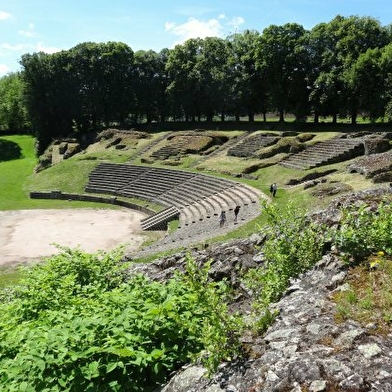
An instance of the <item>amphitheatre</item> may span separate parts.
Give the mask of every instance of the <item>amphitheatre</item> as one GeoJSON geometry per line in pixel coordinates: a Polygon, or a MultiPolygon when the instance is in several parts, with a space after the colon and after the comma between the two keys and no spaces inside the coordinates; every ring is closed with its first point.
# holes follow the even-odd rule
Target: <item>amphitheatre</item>
{"type": "MultiPolygon", "coordinates": [[[[93,135],[85,144],[71,138],[54,141],[41,157],[35,171],[22,184],[30,203],[43,209],[0,211],[0,263],[10,265],[38,260],[56,251],[55,243],[62,247],[79,247],[89,253],[124,245],[127,276],[142,274],[155,284],[166,281],[179,271],[185,271],[189,255],[199,268],[209,263],[208,279],[216,284],[225,281],[234,294],[227,299],[228,310],[250,320],[260,309],[251,309],[259,293],[243,285],[244,274],[259,269],[265,260],[268,238],[263,231],[263,203],[284,207],[292,200],[312,214],[308,215],[323,230],[338,223],[340,207],[371,203],[366,207],[372,215],[376,204],[392,196],[392,132],[367,126],[348,131],[344,129],[318,132],[311,129],[255,130],[226,131],[221,129],[198,129],[183,131],[154,131],[108,129],[93,135]],[[274,181],[279,185],[276,197],[270,196],[269,187],[274,181]],[[225,225],[220,228],[219,215],[224,210],[228,216],[225,225]],[[234,222],[234,209],[240,205],[238,221],[234,222]]],[[[385,321],[377,309],[365,326],[354,316],[337,320],[335,293],[343,293],[362,270],[346,266],[339,251],[322,239],[326,251],[312,268],[290,280],[277,301],[269,304],[274,315],[264,331],[254,329],[251,319],[249,328],[241,332],[241,346],[246,352],[243,358],[220,362],[218,369],[210,378],[205,377],[206,369],[198,363],[187,365],[171,373],[167,384],[156,390],[163,392],[207,391],[364,391],[391,391],[392,341],[390,318],[385,321]]],[[[373,279],[381,283],[386,272],[369,264],[362,266],[363,276],[369,278],[377,298],[384,290],[378,290],[373,279]]],[[[300,247],[301,234],[295,231],[290,240],[300,247]]],[[[108,323],[99,324],[93,307],[92,324],[100,329],[108,323]]],[[[121,309],[120,323],[122,332],[124,313],[121,309]]],[[[202,282],[202,293],[211,293],[202,282]]],[[[390,297],[390,280],[385,290],[390,297]]],[[[110,321],[114,311],[110,306],[110,321]]]]}
{"type": "Polygon", "coordinates": [[[269,184],[258,174],[265,169],[275,168],[287,174],[280,174],[278,199],[282,197],[282,191],[296,188],[295,192],[308,192],[320,200],[328,200],[338,194],[369,185],[377,187],[389,186],[392,179],[390,143],[392,133],[383,131],[332,132],[325,137],[310,131],[246,131],[234,133],[217,130],[174,131],[153,133],[133,130],[106,129],[83,147],[74,139],[57,140],[49,147],[41,160],[37,175],[62,162],[75,160],[93,162],[82,192],[74,192],[71,185],[66,189],[58,189],[55,182],[51,189],[31,189],[30,198],[96,201],[130,208],[115,210],[87,209],[22,211],[2,212],[2,223],[0,227],[0,264],[9,264],[37,259],[48,256],[56,250],[55,246],[78,247],[90,252],[107,249],[122,244],[126,246],[126,252],[142,255],[206,244],[212,239],[245,225],[260,215],[262,200],[271,201],[267,190],[269,184]],[[127,160],[120,163],[103,158],[105,151],[126,156],[127,160]],[[221,211],[226,211],[228,218],[223,229],[218,226],[218,217],[221,211]],[[237,204],[241,207],[238,223],[234,224],[233,210],[237,204]],[[144,247],[149,232],[156,232],[155,241],[144,247]],[[168,230],[171,221],[178,222],[174,230],[168,230]],[[183,165],[190,156],[190,163],[183,165]]]}

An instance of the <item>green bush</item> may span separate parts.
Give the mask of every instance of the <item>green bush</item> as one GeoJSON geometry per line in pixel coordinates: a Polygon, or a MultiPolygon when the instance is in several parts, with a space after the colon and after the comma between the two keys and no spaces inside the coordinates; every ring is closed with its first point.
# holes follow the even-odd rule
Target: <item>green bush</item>
{"type": "Polygon", "coordinates": [[[372,253],[382,250],[389,254],[392,254],[392,205],[387,202],[381,202],[378,206],[375,212],[365,203],[360,206],[351,206],[343,209],[340,227],[334,232],[334,241],[339,251],[343,253],[347,261],[351,260],[355,262],[361,261],[372,253]]]}
{"type": "Polygon", "coordinates": [[[221,361],[235,354],[239,347],[236,328],[241,327],[237,318],[228,314],[224,301],[225,285],[208,282],[208,265],[200,270],[190,258],[186,274],[180,274],[165,283],[153,282],[142,276],[127,277],[119,263],[121,251],[91,255],[65,248],[61,254],[50,259],[45,263],[26,271],[26,277],[8,300],[0,305],[2,317],[0,324],[0,390],[5,391],[147,391],[152,390],[165,381],[169,374],[192,359],[200,358],[211,369],[221,361]]]}

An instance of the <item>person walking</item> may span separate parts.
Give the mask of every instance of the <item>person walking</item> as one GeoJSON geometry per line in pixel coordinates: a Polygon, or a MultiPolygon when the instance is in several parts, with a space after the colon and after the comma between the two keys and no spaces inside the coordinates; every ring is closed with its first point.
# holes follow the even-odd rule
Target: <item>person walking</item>
{"type": "Polygon", "coordinates": [[[222,211],[220,215],[219,220],[220,227],[223,227],[226,221],[226,215],[225,211],[222,211]]]}
{"type": "Polygon", "coordinates": [[[234,223],[237,223],[238,214],[240,209],[240,207],[238,204],[234,209],[234,223]]]}
{"type": "Polygon", "coordinates": [[[277,184],[275,183],[274,182],[271,186],[272,192],[272,196],[274,197],[276,196],[277,188],[277,184]]]}

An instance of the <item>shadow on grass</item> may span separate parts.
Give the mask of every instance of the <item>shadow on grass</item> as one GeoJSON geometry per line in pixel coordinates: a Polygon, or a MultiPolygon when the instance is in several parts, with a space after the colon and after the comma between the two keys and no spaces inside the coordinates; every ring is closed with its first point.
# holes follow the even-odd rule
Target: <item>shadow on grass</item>
{"type": "Polygon", "coordinates": [[[18,144],[8,140],[0,139],[0,162],[2,161],[6,161],[23,158],[22,157],[22,151],[19,145],[18,144]]]}

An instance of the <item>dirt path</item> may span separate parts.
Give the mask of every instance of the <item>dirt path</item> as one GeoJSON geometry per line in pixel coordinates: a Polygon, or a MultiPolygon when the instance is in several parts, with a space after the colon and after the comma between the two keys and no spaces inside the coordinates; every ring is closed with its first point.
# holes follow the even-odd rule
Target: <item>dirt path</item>
{"type": "Polygon", "coordinates": [[[60,252],[54,244],[73,248],[78,247],[83,250],[90,253],[100,250],[108,250],[124,243],[128,252],[138,249],[146,237],[140,227],[140,221],[145,215],[137,211],[126,209],[121,210],[101,209],[85,209],[49,210],[0,211],[0,265],[10,265],[18,263],[24,263],[52,255],[60,252]]]}

